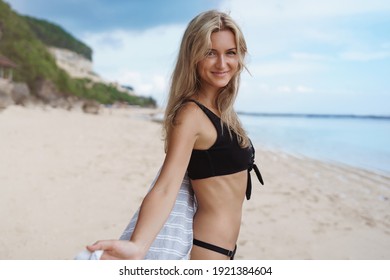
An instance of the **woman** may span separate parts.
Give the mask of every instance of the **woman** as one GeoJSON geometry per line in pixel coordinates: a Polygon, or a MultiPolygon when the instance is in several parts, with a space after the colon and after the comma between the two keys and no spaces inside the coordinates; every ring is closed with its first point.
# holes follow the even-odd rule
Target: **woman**
{"type": "MultiPolygon", "coordinates": [[[[129,241],[99,241],[93,245],[87,247],[89,251],[104,250],[103,259],[143,259],[156,236],[169,216],[175,201],[185,173],[187,172],[197,201],[197,211],[193,218],[193,233],[194,239],[190,257],[194,259],[233,259],[240,228],[243,201],[246,193],[249,200],[251,188],[249,171],[254,167],[253,162],[254,157],[253,148],[233,109],[233,104],[237,94],[241,70],[245,68],[244,63],[247,47],[241,31],[231,17],[224,13],[213,11],[208,11],[197,16],[189,24],[183,37],[176,65],[172,77],[170,92],[164,122],[166,157],[154,186],[146,196],[141,206],[137,223],[129,241]]],[[[255,168],[260,179],[260,172],[255,168]]]]}

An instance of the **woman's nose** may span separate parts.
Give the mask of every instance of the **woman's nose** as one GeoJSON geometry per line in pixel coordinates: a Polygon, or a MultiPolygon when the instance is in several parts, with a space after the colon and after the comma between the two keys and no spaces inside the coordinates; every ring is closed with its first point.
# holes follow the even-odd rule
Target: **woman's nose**
{"type": "Polygon", "coordinates": [[[224,55],[222,54],[220,55],[219,55],[217,59],[216,66],[219,68],[224,68],[226,65],[226,59],[224,55]]]}

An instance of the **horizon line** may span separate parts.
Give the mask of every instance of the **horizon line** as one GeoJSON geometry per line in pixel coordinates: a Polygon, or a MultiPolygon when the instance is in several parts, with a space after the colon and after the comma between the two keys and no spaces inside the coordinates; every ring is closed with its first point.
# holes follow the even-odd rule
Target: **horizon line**
{"type": "Polygon", "coordinates": [[[390,120],[390,115],[377,115],[369,114],[365,115],[355,114],[326,114],[304,113],[276,113],[254,112],[248,112],[238,111],[237,114],[240,115],[254,116],[271,117],[288,117],[315,118],[346,118],[373,119],[377,119],[390,120]]]}

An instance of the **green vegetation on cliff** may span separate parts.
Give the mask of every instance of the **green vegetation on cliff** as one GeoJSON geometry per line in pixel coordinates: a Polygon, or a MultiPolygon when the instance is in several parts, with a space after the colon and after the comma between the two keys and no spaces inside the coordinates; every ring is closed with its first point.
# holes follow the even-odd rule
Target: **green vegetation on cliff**
{"type": "MultiPolygon", "coordinates": [[[[72,78],[63,70],[58,67],[55,60],[47,49],[46,44],[51,44],[50,41],[55,42],[55,46],[60,47],[60,41],[64,49],[68,43],[68,46],[74,44],[75,39],[63,36],[53,34],[59,30],[59,26],[49,27],[51,23],[34,20],[29,17],[21,16],[14,12],[9,5],[2,0],[0,0],[0,55],[3,55],[15,62],[18,66],[14,71],[14,80],[20,82],[26,82],[33,94],[35,93],[37,80],[49,80],[53,82],[58,90],[64,95],[74,95],[82,98],[93,99],[104,104],[113,104],[115,101],[126,102],[133,105],[148,106],[156,106],[155,100],[149,97],[131,96],[126,93],[120,92],[114,87],[105,84],[95,83],[85,79],[76,79],[72,78]],[[32,28],[37,29],[41,29],[41,31],[33,31],[32,28]],[[67,42],[68,38],[71,42],[67,42]]],[[[64,31],[64,34],[70,35],[64,31]]],[[[79,43],[80,46],[85,44],[79,43]]]]}
{"type": "Polygon", "coordinates": [[[26,82],[29,86],[33,86],[35,80],[39,77],[45,78],[52,81],[58,86],[61,79],[65,79],[67,75],[58,69],[54,59],[48,52],[44,44],[38,40],[27,24],[24,19],[11,10],[7,4],[0,0],[0,26],[2,35],[0,39],[0,54],[7,56],[18,65],[14,72],[14,80],[26,82]]]}
{"type": "Polygon", "coordinates": [[[27,23],[40,41],[41,41],[46,45],[70,50],[79,54],[92,61],[92,49],[83,43],[79,41],[61,27],[57,25],[44,20],[38,19],[33,18],[28,16],[24,16],[24,18],[27,23]]]}

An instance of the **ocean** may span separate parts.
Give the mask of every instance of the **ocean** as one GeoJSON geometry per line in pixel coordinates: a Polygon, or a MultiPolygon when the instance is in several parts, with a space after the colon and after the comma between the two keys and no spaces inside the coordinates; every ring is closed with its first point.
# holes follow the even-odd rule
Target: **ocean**
{"type": "Polygon", "coordinates": [[[345,116],[281,115],[270,115],[240,114],[240,119],[255,146],[270,149],[277,149],[293,155],[303,156],[329,162],[339,163],[361,168],[378,173],[390,176],[390,117],[368,117],[345,116]]]}

